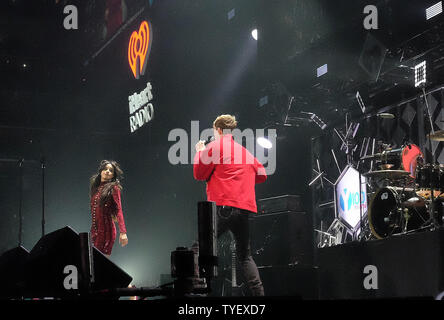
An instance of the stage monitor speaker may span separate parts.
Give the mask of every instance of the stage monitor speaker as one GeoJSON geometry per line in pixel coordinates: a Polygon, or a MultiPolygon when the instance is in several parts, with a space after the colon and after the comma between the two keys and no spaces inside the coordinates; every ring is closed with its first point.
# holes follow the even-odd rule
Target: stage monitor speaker
{"type": "Polygon", "coordinates": [[[24,271],[29,255],[29,251],[23,247],[19,246],[3,253],[0,257],[0,298],[20,298],[24,292],[25,286],[25,282],[24,271]]]}
{"type": "MultiPolygon", "coordinates": [[[[68,226],[61,229],[57,230],[42,237],[32,249],[26,267],[26,281],[30,294],[47,297],[68,297],[78,295],[81,281],[82,283],[81,264],[80,241],[79,234],[68,226]],[[78,278],[77,285],[77,289],[65,289],[65,280],[73,274],[72,270],[65,270],[65,266],[75,266],[78,278]]],[[[94,282],[91,287],[93,291],[110,288],[125,288],[132,282],[132,278],[93,246],[94,282]]]]}
{"type": "Polygon", "coordinates": [[[257,200],[258,214],[267,214],[291,211],[303,212],[302,205],[301,195],[282,195],[278,196],[261,199],[257,200]]]}
{"type": "Polygon", "coordinates": [[[261,215],[251,215],[250,226],[251,251],[253,258],[258,266],[277,266],[300,265],[313,265],[314,244],[313,239],[313,225],[312,218],[309,214],[302,212],[287,211],[273,214],[261,215]]]}

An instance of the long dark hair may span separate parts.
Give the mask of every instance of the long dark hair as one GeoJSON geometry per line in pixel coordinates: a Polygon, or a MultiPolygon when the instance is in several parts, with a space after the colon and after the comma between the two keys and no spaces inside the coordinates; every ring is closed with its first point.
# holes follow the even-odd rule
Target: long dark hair
{"type": "Polygon", "coordinates": [[[101,183],[101,172],[105,169],[108,164],[111,164],[114,170],[114,175],[110,182],[105,183],[102,191],[100,197],[100,205],[103,205],[112,195],[112,190],[116,185],[121,191],[122,186],[120,181],[123,179],[123,172],[119,165],[116,161],[110,160],[102,160],[99,165],[98,170],[90,179],[90,198],[96,193],[101,183]]]}

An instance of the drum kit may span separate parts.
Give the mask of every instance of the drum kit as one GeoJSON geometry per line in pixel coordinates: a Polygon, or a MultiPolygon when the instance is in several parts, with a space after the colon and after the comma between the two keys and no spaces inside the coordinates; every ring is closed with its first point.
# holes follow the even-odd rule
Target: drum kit
{"type": "MultiPolygon", "coordinates": [[[[368,180],[370,189],[367,219],[371,234],[378,239],[382,239],[398,234],[404,234],[416,232],[423,230],[431,230],[444,225],[443,207],[444,201],[444,165],[424,162],[424,156],[419,147],[413,144],[408,144],[394,150],[388,146],[384,145],[383,151],[369,156],[365,156],[360,160],[370,160],[375,162],[379,170],[371,171],[363,174],[368,180]]],[[[444,141],[444,131],[438,131],[429,135],[430,140],[439,141],[444,141]]]]}

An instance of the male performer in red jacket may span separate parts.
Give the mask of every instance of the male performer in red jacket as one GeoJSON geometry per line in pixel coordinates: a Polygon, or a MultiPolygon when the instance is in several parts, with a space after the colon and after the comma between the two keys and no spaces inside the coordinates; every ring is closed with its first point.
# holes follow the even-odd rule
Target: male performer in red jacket
{"type": "Polygon", "coordinates": [[[230,130],[237,128],[237,122],[234,116],[228,115],[221,115],[213,122],[214,136],[215,140],[205,146],[205,141],[199,141],[196,145],[196,154],[194,160],[194,179],[207,181],[207,200],[215,202],[217,207],[217,237],[229,230],[233,233],[236,243],[237,256],[241,264],[242,270],[252,295],[257,296],[264,296],[264,290],[257,267],[251,255],[250,248],[248,217],[250,213],[257,213],[255,194],[255,184],[264,182],[267,177],[263,166],[251,153],[234,140],[230,130]]]}

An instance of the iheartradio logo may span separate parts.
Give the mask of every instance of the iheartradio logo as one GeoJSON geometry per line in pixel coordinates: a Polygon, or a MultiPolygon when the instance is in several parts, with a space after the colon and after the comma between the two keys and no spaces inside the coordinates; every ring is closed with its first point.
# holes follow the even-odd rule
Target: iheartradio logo
{"type": "Polygon", "coordinates": [[[146,68],[151,46],[152,38],[151,25],[148,21],[143,21],[140,26],[138,31],[133,32],[130,38],[128,49],[128,59],[130,67],[135,78],[139,79],[140,75],[144,75],[146,68]]]}

